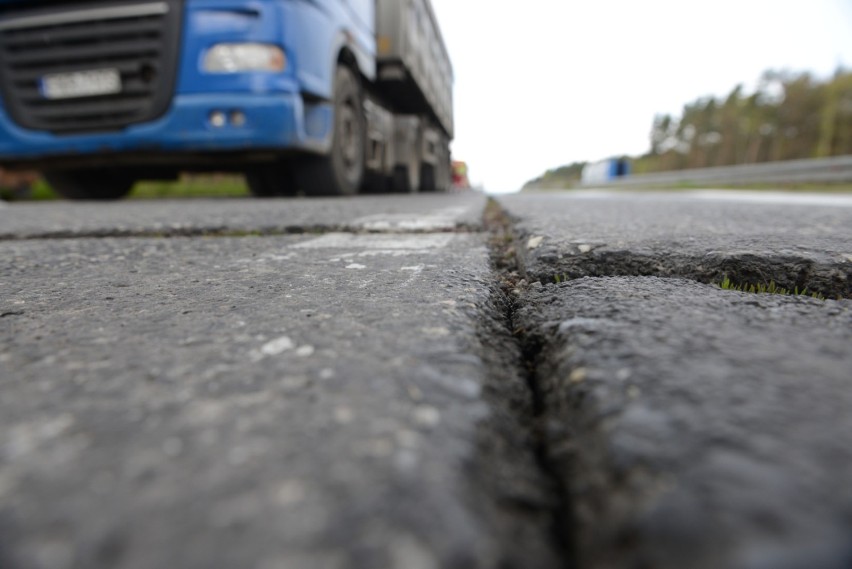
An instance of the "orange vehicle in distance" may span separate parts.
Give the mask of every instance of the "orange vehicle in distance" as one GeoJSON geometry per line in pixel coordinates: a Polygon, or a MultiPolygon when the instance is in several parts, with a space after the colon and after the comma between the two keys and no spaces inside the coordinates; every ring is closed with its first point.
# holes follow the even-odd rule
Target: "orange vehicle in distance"
{"type": "Polygon", "coordinates": [[[468,177],[468,167],[466,162],[458,161],[452,161],[452,188],[455,190],[466,190],[472,188],[468,177]]]}

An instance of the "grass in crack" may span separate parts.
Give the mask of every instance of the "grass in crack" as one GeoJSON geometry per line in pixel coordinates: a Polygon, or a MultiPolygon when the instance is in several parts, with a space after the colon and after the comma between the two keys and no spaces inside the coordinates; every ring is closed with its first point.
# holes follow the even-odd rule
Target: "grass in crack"
{"type": "Polygon", "coordinates": [[[819,300],[826,300],[825,296],[818,293],[809,291],[807,288],[800,290],[796,287],[792,290],[777,286],[774,281],[770,281],[768,284],[762,283],[753,284],[749,283],[738,283],[733,281],[726,275],[718,285],[721,289],[758,294],[774,294],[788,296],[807,296],[819,300]]]}

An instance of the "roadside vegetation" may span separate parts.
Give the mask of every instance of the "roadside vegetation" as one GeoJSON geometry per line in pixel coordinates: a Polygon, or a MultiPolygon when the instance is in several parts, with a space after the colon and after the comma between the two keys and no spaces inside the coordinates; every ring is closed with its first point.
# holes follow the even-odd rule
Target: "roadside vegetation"
{"type": "MultiPolygon", "coordinates": [[[[175,199],[243,197],[249,195],[247,186],[242,176],[235,175],[211,174],[203,175],[184,176],[179,180],[171,182],[159,181],[141,182],[136,185],[128,198],[133,199],[154,199],[171,198],[175,199]]],[[[47,183],[39,178],[27,188],[0,188],[0,199],[11,201],[39,201],[59,199],[47,183]]]]}
{"type": "MultiPolygon", "coordinates": [[[[741,84],[724,97],[702,97],[685,105],[680,115],[659,115],[654,117],[651,129],[649,151],[640,157],[624,157],[631,161],[633,173],[639,174],[700,168],[848,155],[852,155],[852,72],[839,68],[831,78],[819,79],[806,72],[768,71],[763,73],[754,92],[747,92],[741,84]]],[[[575,162],[549,171],[527,183],[525,187],[569,188],[577,185],[585,162],[575,162]]]]}

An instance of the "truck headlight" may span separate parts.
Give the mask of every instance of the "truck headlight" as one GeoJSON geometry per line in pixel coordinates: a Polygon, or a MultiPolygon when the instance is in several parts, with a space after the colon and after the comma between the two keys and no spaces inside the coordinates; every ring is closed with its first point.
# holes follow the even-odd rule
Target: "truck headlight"
{"type": "Polygon", "coordinates": [[[286,57],[282,49],[274,45],[255,43],[224,43],[215,45],[206,52],[203,62],[203,71],[210,73],[217,73],[264,72],[282,72],[286,67],[286,57]]]}

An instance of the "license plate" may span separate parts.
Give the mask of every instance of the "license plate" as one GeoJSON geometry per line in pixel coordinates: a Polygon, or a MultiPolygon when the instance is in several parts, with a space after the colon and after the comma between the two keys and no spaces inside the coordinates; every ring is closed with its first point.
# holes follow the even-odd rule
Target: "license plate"
{"type": "Polygon", "coordinates": [[[91,70],[44,75],[41,80],[41,91],[43,96],[48,99],[61,99],[94,96],[120,93],[122,89],[120,72],[116,69],[106,69],[91,70]]]}

